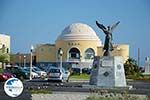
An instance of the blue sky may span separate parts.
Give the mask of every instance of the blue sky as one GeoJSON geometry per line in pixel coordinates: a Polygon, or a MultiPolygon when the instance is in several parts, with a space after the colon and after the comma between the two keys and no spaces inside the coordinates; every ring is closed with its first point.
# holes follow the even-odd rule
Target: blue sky
{"type": "Polygon", "coordinates": [[[96,19],[97,20],[105,25],[113,24],[118,21],[121,22],[115,30],[114,29],[113,35],[114,39],[113,42],[115,43],[130,44],[130,56],[137,59],[137,49],[140,48],[141,58],[141,63],[146,56],[150,56],[150,44],[149,46],[150,41],[149,37],[150,37],[150,0],[0,0],[0,33],[8,33],[11,37],[11,52],[14,53],[21,52],[26,53],[28,52],[32,43],[34,45],[40,43],[55,43],[55,40],[64,28],[70,24],[77,22],[85,23],[92,27],[96,32],[103,42],[105,35],[99,30],[95,24],[96,19]]]}

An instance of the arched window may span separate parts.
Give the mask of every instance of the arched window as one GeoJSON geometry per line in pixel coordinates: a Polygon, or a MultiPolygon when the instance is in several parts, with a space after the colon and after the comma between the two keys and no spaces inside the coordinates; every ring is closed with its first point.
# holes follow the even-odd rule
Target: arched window
{"type": "Polygon", "coordinates": [[[88,48],[85,52],[85,59],[93,59],[95,55],[95,53],[93,49],[92,48],[88,48]]]}
{"type": "Polygon", "coordinates": [[[76,48],[71,48],[69,52],[69,59],[80,59],[80,51],[76,48]]]}

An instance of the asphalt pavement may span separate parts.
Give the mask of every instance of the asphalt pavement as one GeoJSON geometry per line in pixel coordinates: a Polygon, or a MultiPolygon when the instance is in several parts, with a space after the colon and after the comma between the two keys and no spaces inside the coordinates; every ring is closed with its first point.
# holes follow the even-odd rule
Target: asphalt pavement
{"type": "MultiPolygon", "coordinates": [[[[93,89],[93,90],[90,88],[84,88],[83,85],[88,85],[88,81],[79,81],[60,83],[62,82],[51,82],[44,80],[38,80],[28,81],[28,80],[23,82],[24,86],[24,90],[22,94],[18,97],[14,98],[12,98],[6,95],[3,88],[4,82],[0,82],[0,100],[31,100],[32,98],[30,93],[29,90],[33,89],[37,90],[38,89],[44,89],[51,90],[53,92],[82,92],[86,93],[98,91],[102,90],[100,89],[93,89]]],[[[134,87],[130,90],[128,90],[128,93],[136,94],[140,94],[149,95],[150,97],[150,81],[128,81],[127,84],[134,87]]],[[[112,89],[107,89],[109,93],[110,92],[114,92],[114,91],[119,93],[124,91],[124,89],[120,89],[116,90],[112,89]]]]}

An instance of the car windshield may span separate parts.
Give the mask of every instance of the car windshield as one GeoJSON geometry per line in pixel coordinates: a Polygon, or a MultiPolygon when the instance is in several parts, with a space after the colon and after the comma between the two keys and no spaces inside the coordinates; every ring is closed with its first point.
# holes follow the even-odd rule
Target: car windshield
{"type": "Polygon", "coordinates": [[[18,70],[25,72],[26,70],[22,68],[18,68],[18,70]]]}
{"type": "Polygon", "coordinates": [[[29,71],[31,69],[27,68],[24,68],[25,71],[29,71]]]}
{"type": "Polygon", "coordinates": [[[67,69],[66,71],[63,67],[62,70],[63,73],[67,72],[67,69]]]}
{"type": "Polygon", "coordinates": [[[60,69],[50,69],[50,73],[60,73],[60,69]]]}
{"type": "Polygon", "coordinates": [[[36,67],[32,68],[36,71],[42,71],[38,68],[36,67]]]}

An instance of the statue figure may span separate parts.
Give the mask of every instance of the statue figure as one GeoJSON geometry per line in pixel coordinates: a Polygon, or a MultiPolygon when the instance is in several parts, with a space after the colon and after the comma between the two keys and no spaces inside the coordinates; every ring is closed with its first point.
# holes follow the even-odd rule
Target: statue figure
{"type": "Polygon", "coordinates": [[[119,21],[111,26],[109,26],[111,25],[107,26],[107,28],[102,24],[98,23],[98,21],[96,21],[96,25],[105,33],[106,37],[105,36],[105,41],[103,50],[105,50],[103,56],[111,56],[111,51],[113,51],[112,38],[112,32],[120,22],[121,21],[119,21]]]}

